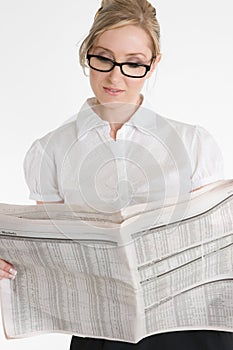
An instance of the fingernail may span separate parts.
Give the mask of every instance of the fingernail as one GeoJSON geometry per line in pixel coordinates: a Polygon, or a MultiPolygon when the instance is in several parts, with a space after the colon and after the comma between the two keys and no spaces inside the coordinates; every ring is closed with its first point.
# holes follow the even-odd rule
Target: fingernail
{"type": "Polygon", "coordinates": [[[17,271],[15,269],[11,268],[9,271],[9,273],[15,277],[17,275],[17,271]]]}
{"type": "Polygon", "coordinates": [[[9,279],[14,280],[16,277],[16,275],[11,275],[10,273],[9,278],[9,279]]]}

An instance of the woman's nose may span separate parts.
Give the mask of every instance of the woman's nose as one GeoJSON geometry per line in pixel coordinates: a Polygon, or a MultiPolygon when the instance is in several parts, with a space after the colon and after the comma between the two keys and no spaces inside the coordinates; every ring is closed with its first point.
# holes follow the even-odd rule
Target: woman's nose
{"type": "Polygon", "coordinates": [[[109,77],[111,81],[116,81],[122,78],[122,75],[121,70],[119,66],[115,66],[109,73],[109,77]]]}

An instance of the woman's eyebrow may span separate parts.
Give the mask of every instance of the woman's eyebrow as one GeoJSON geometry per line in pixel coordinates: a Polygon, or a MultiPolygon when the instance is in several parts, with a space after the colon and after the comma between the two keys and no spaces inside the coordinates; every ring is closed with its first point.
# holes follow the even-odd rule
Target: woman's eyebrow
{"type": "MultiPolygon", "coordinates": [[[[135,53],[129,53],[125,55],[129,57],[132,56],[140,56],[138,55],[142,56],[147,59],[146,55],[142,54],[144,53],[139,52],[135,53]]],[[[104,47],[99,46],[96,46],[92,48],[95,49],[101,49],[106,51],[110,53],[114,56],[114,52],[109,49],[108,49],[104,47]]]]}
{"type": "Polygon", "coordinates": [[[138,55],[145,57],[143,58],[147,58],[146,55],[142,54],[144,53],[139,52],[137,53],[132,53],[125,55],[128,56],[140,56],[138,55]]]}
{"type": "Polygon", "coordinates": [[[105,51],[107,51],[112,54],[114,53],[109,49],[99,46],[95,46],[93,47],[94,51],[96,49],[101,49],[105,51]]]}

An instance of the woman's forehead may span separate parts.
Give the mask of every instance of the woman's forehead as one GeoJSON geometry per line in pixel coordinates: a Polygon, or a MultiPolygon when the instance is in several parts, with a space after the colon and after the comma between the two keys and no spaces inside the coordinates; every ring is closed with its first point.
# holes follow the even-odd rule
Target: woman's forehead
{"type": "Polygon", "coordinates": [[[147,34],[145,30],[138,26],[132,25],[128,25],[126,26],[117,28],[104,31],[96,40],[93,46],[95,48],[101,48],[110,52],[114,54],[119,52],[129,56],[137,54],[141,54],[147,57],[151,55],[151,37],[147,34]]]}

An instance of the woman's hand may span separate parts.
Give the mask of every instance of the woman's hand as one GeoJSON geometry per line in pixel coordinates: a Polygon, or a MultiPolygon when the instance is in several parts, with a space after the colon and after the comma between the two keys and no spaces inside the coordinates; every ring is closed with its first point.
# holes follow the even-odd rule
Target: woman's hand
{"type": "Polygon", "coordinates": [[[0,280],[5,279],[3,278],[14,280],[16,276],[17,272],[12,265],[4,260],[0,259],[0,280]]]}

